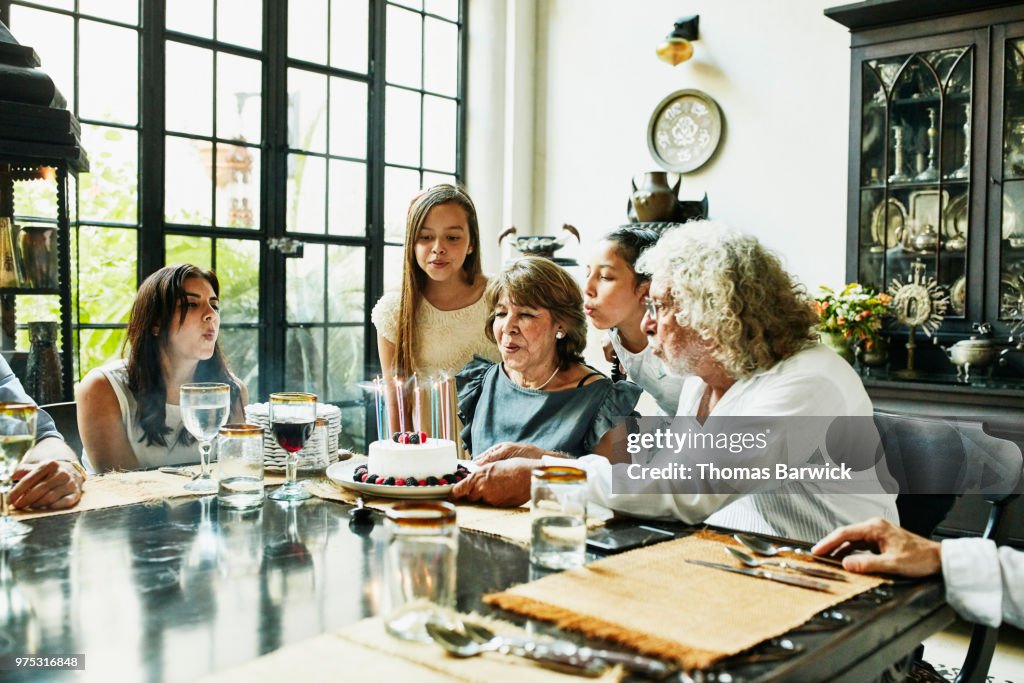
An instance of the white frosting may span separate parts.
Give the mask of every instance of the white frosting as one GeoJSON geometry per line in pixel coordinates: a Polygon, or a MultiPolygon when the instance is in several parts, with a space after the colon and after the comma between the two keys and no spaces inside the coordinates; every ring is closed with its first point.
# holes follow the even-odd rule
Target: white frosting
{"type": "Polygon", "coordinates": [[[429,438],[426,444],[402,444],[389,440],[381,440],[371,443],[368,450],[368,474],[384,477],[424,479],[428,477],[441,477],[455,472],[457,468],[456,444],[450,440],[429,438]]]}

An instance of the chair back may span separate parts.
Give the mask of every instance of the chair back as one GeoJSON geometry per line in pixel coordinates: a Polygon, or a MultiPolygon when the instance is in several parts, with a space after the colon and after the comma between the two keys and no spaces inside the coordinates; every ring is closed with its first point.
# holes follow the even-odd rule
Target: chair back
{"type": "Polygon", "coordinates": [[[46,411],[54,421],[57,429],[61,434],[68,445],[80,460],[83,448],[79,432],[77,418],[77,406],[75,401],[42,405],[40,408],[46,411]]]}

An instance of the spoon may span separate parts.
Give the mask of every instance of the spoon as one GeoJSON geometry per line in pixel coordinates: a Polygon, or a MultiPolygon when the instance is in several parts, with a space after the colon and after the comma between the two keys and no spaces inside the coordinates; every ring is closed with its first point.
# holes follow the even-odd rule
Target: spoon
{"type": "Polygon", "coordinates": [[[758,560],[743,552],[733,547],[726,546],[725,550],[743,564],[749,567],[772,566],[801,573],[806,575],[838,581],[849,581],[844,575],[834,571],[802,566],[779,560],[758,560]]]}
{"type": "MultiPolygon", "coordinates": [[[[621,664],[628,670],[643,673],[660,678],[668,675],[674,669],[660,660],[635,654],[581,646],[565,641],[550,644],[552,648],[567,655],[574,655],[584,662],[600,660],[612,665],[621,664]]],[[[463,628],[469,637],[482,645],[495,644],[499,645],[503,643],[513,646],[528,647],[529,641],[525,639],[509,638],[497,635],[491,630],[480,624],[464,621],[463,628]]]]}
{"type": "Polygon", "coordinates": [[[807,558],[841,567],[843,560],[831,557],[816,555],[805,549],[791,546],[776,546],[758,537],[741,533],[737,533],[732,536],[743,545],[758,555],[762,555],[770,557],[774,556],[783,551],[790,551],[807,558]]]}
{"type": "Polygon", "coordinates": [[[597,659],[585,662],[573,655],[562,654],[540,643],[525,643],[521,646],[515,646],[502,639],[495,638],[483,643],[476,641],[466,634],[437,623],[428,622],[425,627],[430,637],[451,655],[462,658],[475,656],[488,652],[519,656],[537,662],[543,666],[560,672],[591,677],[598,677],[608,667],[604,661],[597,659]]]}

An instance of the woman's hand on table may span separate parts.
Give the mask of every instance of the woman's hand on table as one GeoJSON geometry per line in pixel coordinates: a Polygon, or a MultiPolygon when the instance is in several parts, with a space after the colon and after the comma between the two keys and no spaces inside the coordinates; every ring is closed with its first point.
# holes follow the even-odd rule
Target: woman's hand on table
{"type": "Polygon", "coordinates": [[[526,503],[530,497],[531,474],[537,463],[535,459],[517,457],[498,461],[483,465],[475,473],[456,484],[451,493],[451,499],[478,502],[501,507],[514,507],[526,503]]]}
{"type": "Polygon", "coordinates": [[[473,458],[474,462],[478,465],[484,465],[512,458],[524,458],[537,460],[550,453],[538,447],[528,444],[508,442],[501,442],[492,446],[473,458]]]}
{"type": "Polygon", "coordinates": [[[49,460],[39,463],[25,463],[15,471],[14,478],[19,480],[9,493],[9,501],[14,508],[30,508],[38,510],[53,510],[69,508],[77,504],[81,498],[84,479],[81,473],[71,462],[62,460],[49,460]]]}

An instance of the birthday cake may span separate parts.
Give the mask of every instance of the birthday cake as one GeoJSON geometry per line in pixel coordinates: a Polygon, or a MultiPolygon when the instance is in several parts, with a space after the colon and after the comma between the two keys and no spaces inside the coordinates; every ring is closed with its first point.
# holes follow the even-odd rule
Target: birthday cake
{"type": "Polygon", "coordinates": [[[379,440],[369,444],[367,465],[356,468],[353,478],[357,482],[403,486],[430,486],[454,484],[468,474],[466,469],[458,464],[455,443],[451,440],[431,438],[422,432],[396,432],[390,440],[379,440]]]}

